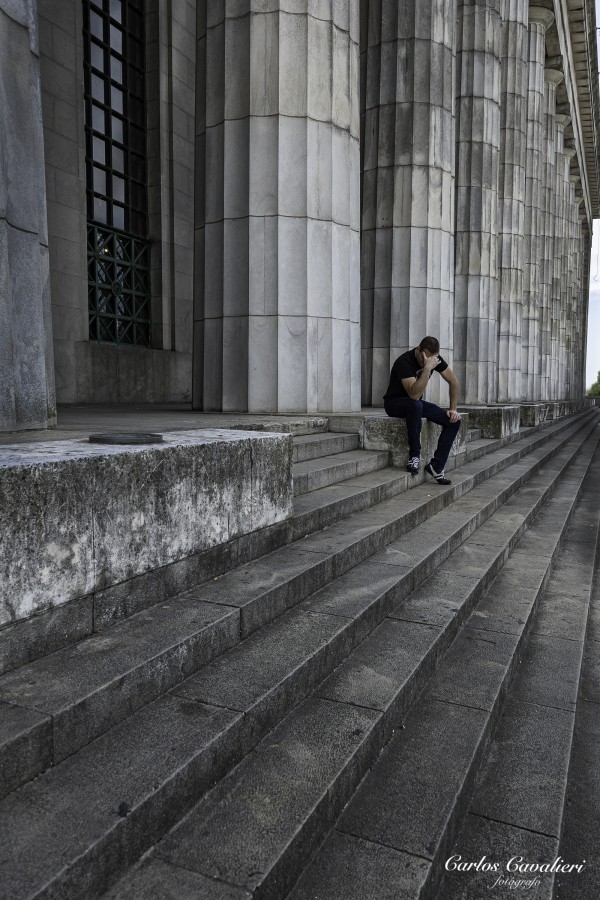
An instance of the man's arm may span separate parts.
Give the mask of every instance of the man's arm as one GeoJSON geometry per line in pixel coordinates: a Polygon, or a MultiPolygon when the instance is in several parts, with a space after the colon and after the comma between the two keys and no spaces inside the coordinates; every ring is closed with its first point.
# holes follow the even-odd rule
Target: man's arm
{"type": "Polygon", "coordinates": [[[440,373],[443,379],[448,382],[450,391],[450,403],[448,413],[451,422],[460,420],[460,416],[457,411],[458,399],[458,380],[452,371],[449,367],[440,373]]]}
{"type": "Polygon", "coordinates": [[[435,355],[425,359],[424,367],[418,378],[410,377],[400,379],[409,397],[414,400],[419,400],[423,394],[426,388],[432,371],[439,362],[439,357],[435,355]]]}

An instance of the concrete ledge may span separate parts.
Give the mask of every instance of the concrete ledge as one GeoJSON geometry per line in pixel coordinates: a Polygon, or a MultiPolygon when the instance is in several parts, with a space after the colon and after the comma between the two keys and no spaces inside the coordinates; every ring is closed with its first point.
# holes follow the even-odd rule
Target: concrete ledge
{"type": "Polygon", "coordinates": [[[0,550],[0,625],[8,625],[91,594],[131,591],[131,581],[144,574],[187,559],[292,517],[291,436],[208,430],[166,433],[164,444],[143,447],[93,445],[81,440],[5,445],[0,448],[0,531],[4,536],[0,550]]]}
{"type": "MultiPolygon", "coordinates": [[[[361,450],[387,450],[390,454],[391,465],[405,468],[409,451],[405,420],[389,417],[384,413],[371,416],[362,414],[330,417],[330,431],[352,433],[358,433],[361,450]]],[[[424,420],[421,433],[421,458],[428,462],[434,454],[441,428],[424,420]]],[[[448,467],[452,468],[452,458],[464,450],[471,425],[469,414],[463,414],[461,421],[461,427],[453,445],[448,467]]]]}
{"type": "Polygon", "coordinates": [[[458,408],[461,414],[468,413],[471,427],[478,427],[483,429],[483,438],[505,438],[518,433],[520,426],[520,405],[508,406],[471,406],[458,408]]]}
{"type": "MultiPolygon", "coordinates": [[[[407,462],[409,448],[405,421],[393,418],[376,416],[370,417],[366,416],[364,422],[364,449],[387,449],[391,453],[391,465],[404,468],[407,462]]],[[[441,427],[424,420],[421,432],[421,457],[424,462],[429,462],[435,451],[440,433],[441,427]]],[[[464,449],[467,441],[469,425],[469,415],[464,415],[461,419],[461,426],[453,445],[450,460],[464,449]]]]}
{"type": "Polygon", "coordinates": [[[520,411],[520,423],[521,427],[533,427],[548,420],[549,416],[549,403],[532,403],[530,404],[521,404],[520,411]]]}

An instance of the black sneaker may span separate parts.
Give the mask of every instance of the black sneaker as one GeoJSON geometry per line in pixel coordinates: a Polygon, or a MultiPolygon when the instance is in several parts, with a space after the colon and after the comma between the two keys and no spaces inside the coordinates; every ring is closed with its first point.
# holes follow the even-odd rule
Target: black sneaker
{"type": "Polygon", "coordinates": [[[438,473],[433,467],[431,462],[425,466],[425,471],[435,479],[438,484],[443,485],[450,485],[451,481],[445,477],[445,471],[443,470],[438,473]]]}
{"type": "Polygon", "coordinates": [[[421,460],[420,461],[420,457],[416,457],[409,458],[406,469],[411,475],[415,476],[419,473],[421,460]]]}

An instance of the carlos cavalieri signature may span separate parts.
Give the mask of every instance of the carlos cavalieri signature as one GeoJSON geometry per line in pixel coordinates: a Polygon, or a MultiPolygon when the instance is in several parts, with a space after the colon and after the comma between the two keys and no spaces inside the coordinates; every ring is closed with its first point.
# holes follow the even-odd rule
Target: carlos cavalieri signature
{"type": "Polygon", "coordinates": [[[450,872],[477,872],[496,875],[496,880],[492,886],[521,887],[532,887],[541,883],[539,875],[559,873],[581,873],[586,866],[586,860],[576,864],[565,862],[561,856],[557,857],[551,862],[530,862],[521,856],[514,856],[504,863],[489,860],[485,854],[479,861],[472,861],[464,860],[461,855],[452,855],[445,861],[445,869],[450,872]],[[510,873],[504,876],[503,872],[510,873]]]}

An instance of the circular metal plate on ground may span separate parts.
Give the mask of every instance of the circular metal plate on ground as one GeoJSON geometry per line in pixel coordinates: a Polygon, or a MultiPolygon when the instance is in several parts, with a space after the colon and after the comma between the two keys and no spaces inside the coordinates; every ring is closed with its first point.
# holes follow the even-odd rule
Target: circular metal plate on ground
{"type": "Polygon", "coordinates": [[[116,432],[114,433],[98,433],[89,435],[89,442],[96,443],[116,445],[149,444],[159,443],[164,441],[163,435],[158,433],[135,432],[127,433],[116,432]]]}

